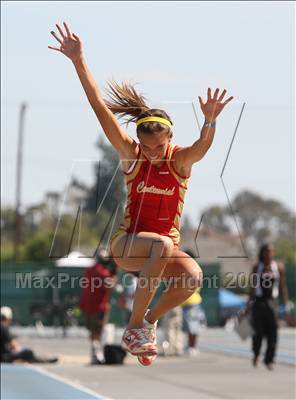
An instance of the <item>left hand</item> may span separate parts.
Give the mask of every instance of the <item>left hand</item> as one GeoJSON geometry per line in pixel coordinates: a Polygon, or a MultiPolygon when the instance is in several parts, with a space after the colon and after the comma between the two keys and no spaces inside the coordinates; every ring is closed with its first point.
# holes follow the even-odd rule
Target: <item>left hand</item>
{"type": "Polygon", "coordinates": [[[214,93],[213,97],[212,98],[211,90],[212,89],[208,88],[207,95],[207,101],[204,103],[201,97],[199,96],[199,100],[201,109],[204,115],[207,122],[211,122],[215,121],[217,117],[221,112],[227,103],[228,104],[233,98],[233,96],[232,96],[228,98],[223,102],[222,101],[226,93],[226,90],[224,89],[219,97],[218,98],[219,93],[219,89],[217,88],[214,93]]]}

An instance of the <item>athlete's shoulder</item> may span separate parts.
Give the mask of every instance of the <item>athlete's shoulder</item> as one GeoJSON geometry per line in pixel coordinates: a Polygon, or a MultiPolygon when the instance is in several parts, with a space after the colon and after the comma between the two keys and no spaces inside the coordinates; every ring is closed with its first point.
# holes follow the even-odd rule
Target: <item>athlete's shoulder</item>
{"type": "Polygon", "coordinates": [[[177,144],[172,143],[171,145],[170,143],[169,158],[172,164],[172,167],[175,172],[179,177],[183,179],[187,179],[190,178],[191,174],[191,166],[187,167],[184,164],[183,158],[184,157],[180,156],[184,147],[181,146],[177,144]]]}
{"type": "Polygon", "coordinates": [[[174,155],[179,151],[183,149],[183,147],[175,143],[169,143],[169,153],[172,157],[174,155]]]}
{"type": "Polygon", "coordinates": [[[171,148],[175,150],[182,149],[183,147],[178,144],[174,143],[169,142],[171,143],[170,144],[171,148]]]}

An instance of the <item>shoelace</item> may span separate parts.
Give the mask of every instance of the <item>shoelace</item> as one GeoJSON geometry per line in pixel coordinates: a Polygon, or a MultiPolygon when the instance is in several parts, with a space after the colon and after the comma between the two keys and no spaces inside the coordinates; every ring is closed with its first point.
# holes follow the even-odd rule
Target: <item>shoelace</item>
{"type": "Polygon", "coordinates": [[[136,331],[135,333],[136,339],[140,340],[141,341],[149,342],[150,341],[148,329],[146,328],[141,328],[143,329],[138,329],[134,330],[136,331]]]}

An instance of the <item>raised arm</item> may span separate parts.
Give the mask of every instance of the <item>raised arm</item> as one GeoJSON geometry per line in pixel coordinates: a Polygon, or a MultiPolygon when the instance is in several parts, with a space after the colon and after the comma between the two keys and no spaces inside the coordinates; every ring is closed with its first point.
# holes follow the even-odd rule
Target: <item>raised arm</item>
{"type": "Polygon", "coordinates": [[[196,162],[203,158],[209,149],[214,139],[215,131],[216,119],[223,109],[233,98],[232,96],[223,102],[224,97],[226,93],[225,88],[219,97],[219,89],[215,90],[213,97],[212,96],[210,87],[208,88],[207,95],[207,100],[205,103],[199,95],[200,106],[203,113],[205,117],[205,121],[203,126],[201,130],[200,138],[191,145],[191,146],[183,148],[176,152],[175,159],[176,165],[183,166],[184,169],[190,170],[191,166],[196,162]]]}
{"type": "Polygon", "coordinates": [[[59,47],[52,46],[48,46],[50,49],[61,52],[72,61],[89,102],[97,117],[109,141],[118,152],[121,158],[136,158],[135,148],[136,146],[132,138],[123,130],[113,113],[108,108],[105,104],[99,89],[87,65],[83,55],[82,42],[78,36],[72,32],[66,22],[63,23],[63,30],[57,23],[56,26],[58,33],[51,31],[51,33],[60,45],[59,47]]]}

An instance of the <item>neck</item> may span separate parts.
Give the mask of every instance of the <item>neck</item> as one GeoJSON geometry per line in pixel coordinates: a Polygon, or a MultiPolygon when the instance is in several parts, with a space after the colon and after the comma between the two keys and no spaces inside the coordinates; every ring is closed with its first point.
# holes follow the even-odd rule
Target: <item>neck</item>
{"type": "Polygon", "coordinates": [[[267,267],[271,265],[272,260],[266,260],[268,261],[263,261],[264,266],[267,267]]]}

